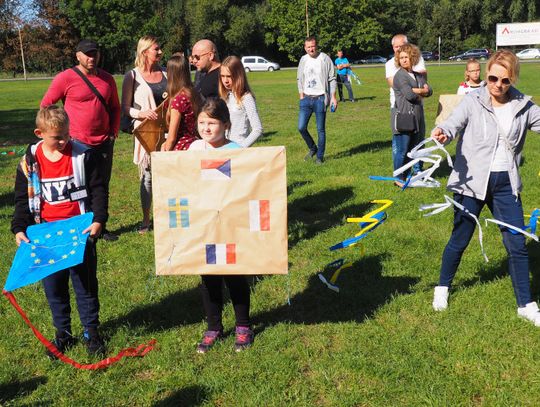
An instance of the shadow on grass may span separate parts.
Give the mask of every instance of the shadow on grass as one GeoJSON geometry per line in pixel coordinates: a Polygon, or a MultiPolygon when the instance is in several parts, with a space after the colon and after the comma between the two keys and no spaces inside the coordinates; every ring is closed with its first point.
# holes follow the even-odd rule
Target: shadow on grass
{"type": "MultiPolygon", "coordinates": [[[[484,263],[477,272],[475,277],[458,284],[456,287],[464,288],[473,286],[477,284],[490,282],[504,277],[509,276],[508,269],[508,258],[506,257],[505,259],[496,263],[490,260],[490,263],[484,263]]],[[[532,275],[531,284],[531,291],[533,299],[540,297],[540,252],[538,249],[538,243],[531,240],[527,243],[527,247],[529,255],[529,269],[532,275]]],[[[501,243],[501,250],[505,250],[504,249],[501,243]]],[[[457,272],[459,273],[459,267],[457,272]]]]}
{"type": "Polygon", "coordinates": [[[8,192],[0,194],[0,207],[7,206],[14,206],[14,193],[15,192],[12,191],[8,192]]]}
{"type": "Polygon", "coordinates": [[[292,194],[294,190],[310,183],[309,181],[297,181],[299,182],[294,182],[288,185],[287,188],[287,194],[288,196],[292,194]]]}
{"type": "Polygon", "coordinates": [[[5,145],[14,145],[27,144],[36,140],[33,132],[35,125],[34,121],[38,109],[16,109],[14,110],[0,110],[0,144],[5,145]]]}
{"type": "MultiPolygon", "coordinates": [[[[396,294],[406,294],[411,292],[411,288],[418,282],[420,278],[406,277],[387,277],[382,275],[382,264],[387,254],[374,256],[367,256],[354,262],[352,268],[343,269],[337,282],[341,292],[337,293],[327,288],[320,280],[316,273],[309,278],[307,289],[291,298],[291,305],[285,305],[269,311],[258,314],[253,317],[256,332],[260,332],[274,324],[286,321],[297,324],[315,324],[325,322],[341,322],[352,321],[361,322],[368,318],[372,317],[376,310],[387,302],[396,294]]],[[[329,281],[333,271],[324,272],[325,278],[329,281]]]]}
{"type": "Polygon", "coordinates": [[[188,324],[199,323],[206,317],[203,310],[199,287],[183,291],[179,291],[151,303],[138,306],[134,308],[126,314],[103,323],[102,327],[104,331],[114,331],[123,326],[142,328],[149,333],[171,329],[188,324]]]}
{"type": "Polygon", "coordinates": [[[364,96],[362,97],[358,97],[353,99],[356,101],[356,102],[366,100],[372,100],[376,99],[376,96],[364,96]]]}
{"type": "MultiPolygon", "coordinates": [[[[358,154],[368,152],[374,152],[383,149],[391,148],[392,144],[391,140],[386,141],[376,141],[356,146],[348,150],[339,152],[327,158],[331,159],[337,159],[349,157],[358,154]]],[[[391,155],[389,155],[389,159],[391,162],[391,155]]]]}
{"type": "Polygon", "coordinates": [[[46,383],[47,379],[43,376],[39,376],[23,381],[19,381],[17,380],[12,382],[0,384],[0,403],[5,403],[12,402],[19,398],[24,397],[28,395],[34,391],[40,386],[46,383]]]}
{"type": "Polygon", "coordinates": [[[137,228],[141,225],[140,221],[129,225],[125,225],[117,229],[112,229],[109,227],[106,228],[112,233],[119,236],[123,234],[128,233],[137,232],[137,228]]]}
{"type": "Polygon", "coordinates": [[[277,131],[266,131],[268,132],[263,132],[263,133],[257,140],[259,141],[271,139],[273,135],[277,134],[277,131]]]}
{"type": "Polygon", "coordinates": [[[297,199],[291,202],[288,207],[289,231],[289,249],[293,247],[301,240],[309,239],[323,231],[345,222],[345,217],[361,214],[372,204],[367,203],[358,205],[358,204],[341,207],[346,201],[354,198],[354,193],[351,187],[342,187],[344,188],[330,189],[323,191],[297,199]]]}
{"type": "Polygon", "coordinates": [[[207,397],[207,392],[203,387],[199,386],[193,385],[177,391],[167,397],[166,398],[152,404],[152,407],[175,407],[179,406],[186,407],[197,406],[202,405],[205,401],[207,397]]]}

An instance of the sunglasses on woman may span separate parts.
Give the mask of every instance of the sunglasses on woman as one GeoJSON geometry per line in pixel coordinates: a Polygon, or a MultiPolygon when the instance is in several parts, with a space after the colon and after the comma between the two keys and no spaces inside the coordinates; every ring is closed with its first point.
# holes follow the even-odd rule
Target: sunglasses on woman
{"type": "Polygon", "coordinates": [[[511,82],[509,78],[500,78],[497,76],[493,75],[489,75],[487,78],[490,83],[497,83],[500,81],[503,85],[507,86],[511,84],[511,82]]]}

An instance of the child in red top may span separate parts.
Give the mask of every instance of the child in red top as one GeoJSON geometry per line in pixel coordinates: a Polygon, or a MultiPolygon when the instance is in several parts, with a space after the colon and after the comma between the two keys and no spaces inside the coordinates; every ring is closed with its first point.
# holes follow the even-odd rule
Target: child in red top
{"type": "MultiPolygon", "coordinates": [[[[19,246],[22,241],[29,243],[26,233],[27,227],[35,223],[47,222],[69,218],[90,211],[94,213],[93,223],[82,233],[89,233],[90,238],[98,237],[107,218],[107,196],[106,187],[99,169],[102,162],[99,155],[92,153],[88,147],[69,138],[69,122],[66,112],[61,108],[53,105],[42,109],[37,113],[35,134],[41,141],[28,147],[27,151],[17,170],[15,189],[15,209],[11,229],[19,246]],[[34,180],[39,184],[39,188],[34,188],[34,180]]],[[[88,239],[83,264],[60,271],[43,279],[44,290],[52,313],[56,334],[53,342],[61,353],[76,343],[71,330],[69,287],[70,275],[75,294],[80,317],[84,330],[84,339],[90,354],[104,354],[105,346],[97,330],[99,323],[99,311],[98,286],[96,273],[97,261],[95,246],[92,239],[88,239]]]]}
{"type": "Polygon", "coordinates": [[[196,116],[200,102],[200,97],[193,87],[191,79],[188,60],[182,56],[174,56],[167,62],[167,92],[170,98],[170,102],[167,114],[167,121],[169,125],[167,140],[162,146],[162,151],[181,150],[187,150],[190,144],[197,139],[196,116]]]}

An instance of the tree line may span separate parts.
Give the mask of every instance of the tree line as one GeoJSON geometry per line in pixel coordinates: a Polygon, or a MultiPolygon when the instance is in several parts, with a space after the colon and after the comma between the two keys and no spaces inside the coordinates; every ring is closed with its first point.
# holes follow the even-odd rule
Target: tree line
{"type": "Polygon", "coordinates": [[[14,73],[22,72],[21,45],[25,56],[27,70],[31,72],[55,73],[74,64],[74,49],[81,38],[95,39],[102,48],[102,65],[111,72],[123,73],[133,64],[137,39],[143,35],[152,34],[160,39],[166,58],[178,51],[189,53],[192,44],[203,37],[215,41],[222,55],[261,55],[285,65],[293,65],[303,54],[303,40],[307,34],[316,35],[322,50],[332,54],[340,47],[349,58],[355,59],[367,54],[378,53],[387,57],[391,52],[390,38],[397,33],[406,33],[411,41],[424,50],[436,51],[440,37],[442,58],[472,48],[495,48],[495,28],[497,23],[534,21],[539,19],[539,0],[350,0],[346,2],[334,0],[40,0],[0,0],[0,71],[14,73]]]}

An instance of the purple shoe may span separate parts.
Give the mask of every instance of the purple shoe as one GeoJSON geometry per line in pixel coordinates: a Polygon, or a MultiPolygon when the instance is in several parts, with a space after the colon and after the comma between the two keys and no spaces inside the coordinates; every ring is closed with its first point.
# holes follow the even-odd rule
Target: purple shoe
{"type": "Polygon", "coordinates": [[[251,346],[254,340],[254,332],[248,327],[243,327],[237,326],[235,332],[235,346],[234,346],[236,353],[244,350],[251,346]]]}
{"type": "Polygon", "coordinates": [[[197,347],[196,352],[202,354],[207,353],[210,349],[217,341],[223,337],[223,335],[222,331],[205,331],[202,339],[200,343],[199,343],[197,347]]]}

